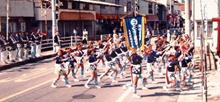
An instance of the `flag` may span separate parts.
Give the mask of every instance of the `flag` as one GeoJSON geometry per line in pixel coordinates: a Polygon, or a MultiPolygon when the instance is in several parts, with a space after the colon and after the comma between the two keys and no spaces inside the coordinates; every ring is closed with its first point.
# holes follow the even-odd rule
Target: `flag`
{"type": "Polygon", "coordinates": [[[145,18],[141,16],[137,16],[135,17],[128,17],[124,19],[123,20],[125,36],[127,42],[127,46],[130,48],[138,49],[139,48],[143,48],[144,46],[145,30],[145,18]]]}

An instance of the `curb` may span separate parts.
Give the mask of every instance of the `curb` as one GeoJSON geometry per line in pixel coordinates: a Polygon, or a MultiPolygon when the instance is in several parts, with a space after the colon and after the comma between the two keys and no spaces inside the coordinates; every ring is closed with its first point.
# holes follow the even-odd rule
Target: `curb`
{"type": "Polygon", "coordinates": [[[49,58],[55,57],[57,55],[55,54],[51,54],[49,55],[45,55],[37,58],[33,58],[23,61],[12,63],[6,65],[0,66],[0,71],[12,68],[13,67],[24,65],[30,63],[36,62],[49,58]]]}

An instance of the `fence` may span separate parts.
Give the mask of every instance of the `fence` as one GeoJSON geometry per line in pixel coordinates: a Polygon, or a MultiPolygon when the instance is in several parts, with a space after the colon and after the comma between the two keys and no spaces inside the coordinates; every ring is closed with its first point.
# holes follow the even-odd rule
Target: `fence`
{"type": "MultiPolygon", "coordinates": [[[[75,43],[80,42],[82,41],[82,37],[80,36],[75,36],[77,37],[71,36],[67,36],[69,37],[61,37],[61,47],[68,47],[75,44],[75,43]]],[[[47,51],[53,49],[53,40],[51,39],[45,39],[43,40],[42,41],[42,46],[41,50],[43,51],[47,51]]]]}

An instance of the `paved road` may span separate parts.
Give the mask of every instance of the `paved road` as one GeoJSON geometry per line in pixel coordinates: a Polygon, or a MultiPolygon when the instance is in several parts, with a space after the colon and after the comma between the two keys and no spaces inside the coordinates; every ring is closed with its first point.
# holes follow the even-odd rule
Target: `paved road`
{"type": "MultiPolygon", "coordinates": [[[[143,97],[137,98],[132,97],[130,90],[123,89],[122,86],[129,82],[129,76],[124,79],[119,79],[119,83],[117,83],[110,85],[110,80],[106,78],[103,79],[103,88],[99,89],[94,88],[88,89],[84,88],[84,84],[86,80],[78,82],[74,82],[70,77],[70,82],[73,87],[71,88],[67,88],[63,86],[63,82],[61,81],[58,83],[60,87],[56,88],[50,88],[52,81],[55,77],[54,70],[54,64],[53,58],[49,59],[43,60],[42,61],[24,65],[22,66],[0,72],[0,102],[5,102],[3,101],[12,102],[52,102],[50,101],[57,102],[145,102],[149,101],[154,102],[177,102],[179,96],[179,92],[173,91],[168,92],[163,90],[162,86],[165,85],[164,76],[160,75],[156,75],[157,84],[150,83],[148,86],[150,88],[147,90],[143,90],[139,89],[137,93],[143,97]]],[[[102,68],[104,67],[99,67],[102,68]]]]}

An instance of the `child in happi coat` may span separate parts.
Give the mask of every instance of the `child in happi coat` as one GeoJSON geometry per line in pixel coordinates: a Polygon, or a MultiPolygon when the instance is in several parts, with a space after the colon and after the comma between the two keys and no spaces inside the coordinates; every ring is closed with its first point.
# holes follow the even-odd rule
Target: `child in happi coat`
{"type": "Polygon", "coordinates": [[[88,72],[89,70],[90,77],[86,83],[85,82],[85,87],[87,88],[91,88],[87,85],[92,81],[94,81],[96,89],[97,88],[101,88],[99,85],[97,75],[97,69],[98,55],[96,54],[94,49],[89,49],[88,54],[87,52],[88,56],[88,57],[87,61],[89,62],[89,67],[88,72]]]}
{"type": "Polygon", "coordinates": [[[60,50],[59,49],[58,54],[55,61],[55,72],[57,75],[57,77],[53,82],[51,86],[51,87],[56,88],[57,86],[57,82],[63,74],[64,77],[64,82],[66,87],[71,87],[71,85],[69,85],[68,79],[65,67],[64,68],[64,64],[67,60],[63,58],[64,51],[60,50]]]}

